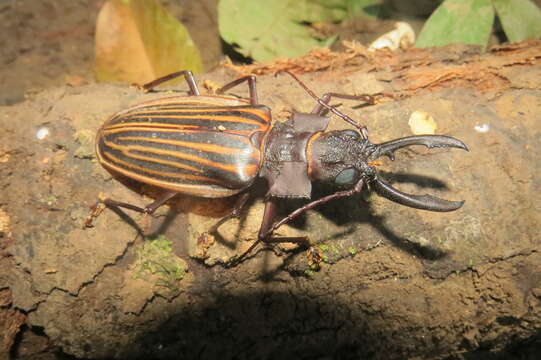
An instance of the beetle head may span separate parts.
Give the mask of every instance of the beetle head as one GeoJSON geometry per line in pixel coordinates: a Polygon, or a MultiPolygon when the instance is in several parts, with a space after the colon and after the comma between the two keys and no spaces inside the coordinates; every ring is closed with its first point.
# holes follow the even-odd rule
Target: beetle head
{"type": "Polygon", "coordinates": [[[468,150],[464,143],[452,137],[436,135],[410,136],[378,144],[373,144],[357,131],[351,130],[344,130],[321,133],[309,143],[308,156],[310,164],[310,179],[334,184],[341,187],[351,188],[360,181],[367,183],[381,196],[406,206],[426,210],[443,212],[456,210],[462,206],[463,201],[449,201],[429,195],[415,195],[402,192],[396,189],[382,179],[371,162],[384,155],[394,161],[394,152],[399,149],[414,145],[423,145],[429,148],[447,148],[451,147],[468,150]]]}

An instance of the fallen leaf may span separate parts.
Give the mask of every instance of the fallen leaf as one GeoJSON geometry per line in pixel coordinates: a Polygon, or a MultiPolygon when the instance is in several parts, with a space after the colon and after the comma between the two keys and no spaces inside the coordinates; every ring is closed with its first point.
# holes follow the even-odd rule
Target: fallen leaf
{"type": "Polygon", "coordinates": [[[102,8],[98,16],[96,28],[96,57],[95,72],[96,80],[100,82],[113,81],[118,81],[141,84],[180,70],[190,70],[194,72],[200,72],[202,68],[201,58],[197,49],[185,27],[159,4],[156,0],[109,0],[102,8]]]}

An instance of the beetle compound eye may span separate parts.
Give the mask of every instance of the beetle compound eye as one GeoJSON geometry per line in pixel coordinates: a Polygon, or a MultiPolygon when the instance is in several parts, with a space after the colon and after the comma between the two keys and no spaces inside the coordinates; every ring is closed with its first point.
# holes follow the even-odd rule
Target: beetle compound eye
{"type": "Polygon", "coordinates": [[[342,186],[345,185],[350,185],[356,183],[358,180],[359,174],[357,169],[353,168],[348,168],[339,173],[337,177],[335,179],[335,183],[342,186]]]}

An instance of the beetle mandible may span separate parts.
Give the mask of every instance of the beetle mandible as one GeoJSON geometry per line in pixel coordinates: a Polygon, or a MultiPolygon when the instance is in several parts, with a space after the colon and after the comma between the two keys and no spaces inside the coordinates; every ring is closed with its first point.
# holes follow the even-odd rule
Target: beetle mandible
{"type": "Polygon", "coordinates": [[[171,96],[141,103],[115,114],[102,125],[96,136],[96,150],[98,161],[107,170],[162,189],[163,193],[153,202],[143,208],[107,198],[99,200],[85,223],[87,227],[92,226],[92,220],[106,207],[121,207],[149,215],[179,193],[211,198],[220,198],[240,194],[232,211],[208,230],[212,233],[227,220],[240,215],[240,211],[250,196],[249,189],[258,176],[266,179],[268,186],[263,217],[257,239],[240,258],[244,258],[259,242],[270,243],[289,242],[310,245],[306,237],[272,237],[274,231],[304,212],[324,203],[360,192],[368,184],[377,194],[397,203],[413,208],[442,212],[457,210],[463,205],[464,201],[449,201],[429,195],[415,195],[401,192],[382,179],[371,162],[383,156],[393,159],[396,150],[414,145],[423,145],[429,148],[455,148],[469,150],[464,143],[452,137],[440,135],[409,136],[377,144],[369,142],[365,128],[328,103],[334,98],[370,101],[372,97],[328,93],[319,98],[293,74],[287,71],[318,103],[309,114],[294,112],[287,122],[271,125],[271,110],[258,102],[255,75],[240,78],[225,85],[215,93],[221,94],[244,82],[248,84],[249,100],[220,95],[201,95],[191,71],[180,71],[155,80],[141,87],[148,92],[158,85],[173,78],[184,76],[190,90],[188,96],[171,96]],[[274,222],[277,198],[311,198],[312,181],[334,184],[343,189],[302,206],[278,222],[274,222]],[[329,110],[357,129],[326,131],[330,118],[324,115],[329,110]]]}

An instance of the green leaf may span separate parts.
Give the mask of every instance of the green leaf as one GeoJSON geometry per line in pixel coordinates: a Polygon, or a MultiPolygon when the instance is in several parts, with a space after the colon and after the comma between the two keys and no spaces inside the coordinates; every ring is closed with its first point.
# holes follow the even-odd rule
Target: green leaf
{"type": "Polygon", "coordinates": [[[347,2],[347,0],[300,0],[296,1],[290,0],[274,0],[269,2],[281,3],[285,6],[287,6],[287,10],[290,15],[292,20],[300,22],[330,22],[343,20],[346,16],[347,7],[343,3],[347,2]]]}
{"type": "Polygon", "coordinates": [[[535,4],[528,0],[493,0],[493,3],[505,33],[510,42],[516,42],[528,39],[541,37],[541,11],[535,4]]]}
{"type": "Polygon", "coordinates": [[[494,18],[494,9],[490,0],[445,0],[432,14],[425,24],[416,42],[416,47],[443,46],[452,43],[461,43],[474,44],[486,46],[492,29],[494,18]]]}
{"type": "Polygon", "coordinates": [[[346,0],[347,6],[347,10],[348,18],[360,16],[373,17],[377,17],[380,13],[382,9],[383,5],[383,0],[346,0]]]}
{"type": "Polygon", "coordinates": [[[155,0],[109,0],[102,8],[98,16],[96,28],[96,53],[95,74],[97,81],[122,81],[132,83],[144,83],[173,72],[186,69],[199,73],[202,69],[202,62],[198,50],[189,35],[185,27],[168,12],[155,0]]]}
{"type": "Polygon", "coordinates": [[[296,57],[307,53],[311,48],[324,45],[326,40],[318,40],[312,37],[310,28],[302,23],[305,22],[340,21],[346,17],[346,9],[336,6],[337,0],[326,2],[314,0],[273,0],[265,1],[243,0],[220,0],[218,7],[219,30],[222,37],[227,43],[239,45],[238,51],[258,61],[268,61],[277,57],[296,57]]]}
{"type": "Polygon", "coordinates": [[[308,0],[318,4],[327,9],[340,10],[337,12],[338,18],[330,21],[340,21],[346,18],[361,16],[368,16],[373,17],[378,15],[382,7],[383,0],[308,0]]]}

